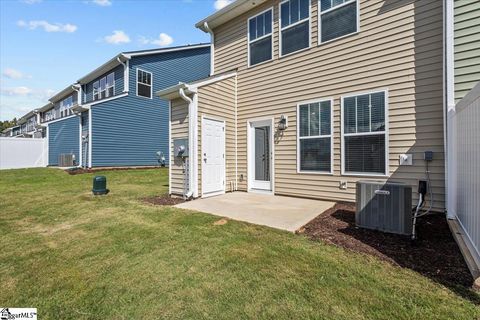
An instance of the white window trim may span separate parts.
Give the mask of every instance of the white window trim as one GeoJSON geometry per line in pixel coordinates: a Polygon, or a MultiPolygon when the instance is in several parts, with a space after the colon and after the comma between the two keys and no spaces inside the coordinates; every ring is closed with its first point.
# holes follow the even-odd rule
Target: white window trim
{"type": "Polygon", "coordinates": [[[249,18],[247,22],[247,64],[248,68],[256,66],[272,61],[274,58],[274,45],[273,41],[274,27],[274,12],[273,7],[271,7],[249,18]],[[251,20],[267,12],[272,11],[271,17],[272,17],[271,23],[271,27],[272,29],[270,33],[261,37],[257,38],[254,40],[250,40],[250,20],[251,20]],[[260,40],[267,38],[269,35],[271,38],[271,58],[268,60],[263,61],[252,65],[250,62],[250,44],[254,43],[260,40]]]}
{"type": "MultiPolygon", "coordinates": [[[[139,68],[136,68],[136,96],[143,98],[149,99],[153,99],[153,73],[139,68]],[[150,91],[150,97],[146,97],[138,94],[138,83],[139,85],[138,77],[139,71],[141,71],[150,74],[151,78],[150,91]]],[[[141,83],[143,84],[141,85],[147,85],[148,87],[148,84],[141,83]]]]}
{"type": "Polygon", "coordinates": [[[109,98],[115,96],[115,73],[114,71],[109,73],[104,76],[99,78],[95,81],[92,84],[92,101],[98,101],[109,98]],[[112,96],[106,96],[106,93],[104,98],[101,97],[102,92],[107,92],[109,88],[110,88],[113,87],[113,92],[112,96]],[[113,75],[113,85],[108,87],[107,82],[108,84],[107,79],[109,75],[113,75]],[[100,82],[104,79],[105,79],[105,89],[101,90],[100,82]],[[96,100],[95,97],[95,89],[94,84],[96,83],[98,82],[97,94],[98,98],[96,100]]]}
{"type": "Polygon", "coordinates": [[[334,129],[334,98],[322,98],[313,100],[304,101],[297,104],[296,114],[297,120],[297,174],[306,174],[329,175],[333,175],[334,171],[334,133],[333,135],[334,129]],[[325,102],[326,101],[330,101],[330,135],[320,135],[316,136],[300,137],[300,106],[305,104],[318,103],[325,102]],[[300,139],[319,138],[327,138],[330,137],[330,171],[302,171],[300,168],[300,139]]]}
{"type": "Polygon", "coordinates": [[[388,89],[377,89],[372,91],[351,93],[343,96],[341,96],[341,117],[340,121],[341,131],[341,175],[346,176],[354,176],[377,177],[390,177],[389,162],[389,103],[389,98],[388,89]],[[385,102],[385,130],[381,132],[352,133],[346,134],[344,132],[344,98],[355,97],[361,95],[365,95],[370,94],[379,93],[384,92],[385,102]],[[358,172],[345,172],[345,136],[360,136],[362,135],[385,135],[385,174],[378,173],[358,172]]]}
{"type": "Polygon", "coordinates": [[[301,20],[282,28],[281,17],[281,7],[283,3],[290,1],[291,0],[284,0],[279,3],[278,8],[278,15],[279,37],[279,41],[278,39],[279,47],[279,56],[280,58],[288,56],[297,53],[301,52],[308,49],[312,47],[312,43],[311,34],[312,34],[311,27],[311,21],[312,11],[311,0],[309,0],[309,11],[308,9],[309,14],[308,18],[301,20]],[[309,42],[308,47],[303,48],[293,52],[291,52],[287,54],[282,54],[282,31],[286,30],[304,22],[308,20],[308,38],[309,42]]]}
{"type": "Polygon", "coordinates": [[[332,7],[324,11],[321,11],[321,5],[320,0],[317,0],[318,6],[318,17],[317,21],[318,37],[318,46],[325,44],[345,38],[351,36],[358,34],[360,31],[360,1],[356,0],[351,0],[343,3],[343,4],[332,7]],[[344,6],[354,3],[356,1],[356,31],[336,38],[325,41],[322,41],[321,22],[322,15],[335,10],[344,6]]]}

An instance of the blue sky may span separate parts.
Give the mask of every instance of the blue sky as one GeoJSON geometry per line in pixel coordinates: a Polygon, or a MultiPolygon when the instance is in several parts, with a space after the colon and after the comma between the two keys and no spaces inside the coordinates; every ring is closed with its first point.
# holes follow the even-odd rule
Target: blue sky
{"type": "Polygon", "coordinates": [[[30,110],[44,105],[52,94],[65,88],[115,55],[123,51],[138,50],[203,42],[209,42],[209,36],[194,27],[195,23],[227,4],[229,0],[82,0],[75,1],[48,0],[0,0],[0,120],[5,120],[21,116],[30,110]]]}

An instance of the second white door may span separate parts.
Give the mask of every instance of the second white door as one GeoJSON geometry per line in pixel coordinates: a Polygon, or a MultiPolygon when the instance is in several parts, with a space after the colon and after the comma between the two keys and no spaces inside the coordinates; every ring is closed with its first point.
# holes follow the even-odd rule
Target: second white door
{"type": "Polygon", "coordinates": [[[208,196],[218,194],[225,192],[225,122],[206,118],[202,118],[202,147],[201,145],[202,163],[201,167],[202,173],[202,192],[203,196],[208,196]]]}

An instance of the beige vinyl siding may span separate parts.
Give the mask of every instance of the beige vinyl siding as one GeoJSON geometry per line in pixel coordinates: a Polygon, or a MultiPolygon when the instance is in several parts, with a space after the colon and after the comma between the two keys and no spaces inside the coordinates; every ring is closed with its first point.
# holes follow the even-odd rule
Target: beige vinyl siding
{"type": "Polygon", "coordinates": [[[464,0],[454,0],[454,49],[455,69],[454,73],[455,79],[455,98],[457,102],[461,100],[480,80],[480,1],[464,0]]]}
{"type": "Polygon", "coordinates": [[[217,73],[238,68],[237,100],[238,120],[238,176],[243,175],[245,179],[239,182],[239,188],[247,190],[247,138],[246,129],[248,119],[274,116],[277,124],[282,114],[288,116],[289,127],[280,139],[276,139],[274,146],[275,160],[275,194],[348,201],[355,200],[355,181],[372,178],[341,175],[340,97],[344,95],[387,89],[389,97],[389,178],[376,180],[401,181],[412,184],[415,196],[418,179],[425,179],[423,152],[427,150],[434,151],[434,160],[430,165],[433,190],[435,194],[435,207],[440,210],[444,208],[444,162],[442,96],[442,29],[442,2],[437,0],[401,1],[363,0],[360,4],[360,32],[325,44],[318,45],[317,36],[317,2],[312,0],[312,48],[278,59],[278,1],[270,1],[242,15],[215,29],[215,64],[217,73]],[[334,124],[333,130],[334,144],[334,175],[297,174],[296,106],[299,102],[321,98],[334,98],[334,124]],[[257,66],[247,68],[247,18],[272,6],[274,10],[274,60],[257,66]],[[414,166],[398,166],[401,153],[412,153],[414,166]],[[348,190],[339,190],[339,181],[348,181],[348,190]]]}
{"type": "Polygon", "coordinates": [[[171,101],[170,121],[171,129],[170,147],[171,149],[170,170],[171,182],[170,180],[171,188],[171,193],[177,195],[183,195],[184,189],[184,183],[183,164],[180,158],[174,157],[173,143],[173,139],[184,138],[188,139],[188,103],[182,99],[178,98],[171,101]]]}
{"type": "Polygon", "coordinates": [[[236,164],[235,157],[235,104],[236,100],[235,93],[235,77],[232,77],[203,86],[198,89],[198,126],[199,130],[198,137],[198,185],[199,195],[202,195],[202,165],[203,161],[202,142],[202,117],[204,117],[216,120],[225,121],[225,128],[226,172],[225,191],[231,191],[231,182],[235,182],[235,168],[236,164]]]}

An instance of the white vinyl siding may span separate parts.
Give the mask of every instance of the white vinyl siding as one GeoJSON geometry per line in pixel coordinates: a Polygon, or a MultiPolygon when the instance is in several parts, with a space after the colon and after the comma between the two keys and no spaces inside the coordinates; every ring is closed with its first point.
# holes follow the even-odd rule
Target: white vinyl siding
{"type": "Polygon", "coordinates": [[[388,175],[388,144],[387,125],[388,121],[387,114],[387,91],[380,91],[363,94],[342,97],[342,155],[342,174],[365,175],[388,175]]]}
{"type": "Polygon", "coordinates": [[[359,18],[359,5],[357,0],[319,0],[319,43],[330,41],[354,33],[358,32],[359,18]]]}
{"type": "Polygon", "coordinates": [[[310,0],[288,0],[280,3],[280,56],[282,56],[296,52],[310,47],[310,0]]]}
{"type": "Polygon", "coordinates": [[[298,104],[297,109],[298,128],[297,137],[297,172],[320,173],[332,173],[333,168],[332,153],[333,141],[332,137],[333,123],[333,112],[332,108],[333,104],[332,100],[321,100],[298,104]]]}
{"type": "Polygon", "coordinates": [[[248,64],[251,66],[264,62],[272,60],[273,56],[273,38],[272,34],[273,18],[273,9],[269,9],[253,17],[249,18],[248,23],[248,64]]]}
{"type": "Polygon", "coordinates": [[[152,73],[139,69],[137,69],[137,96],[140,96],[152,99],[152,73]]]}

